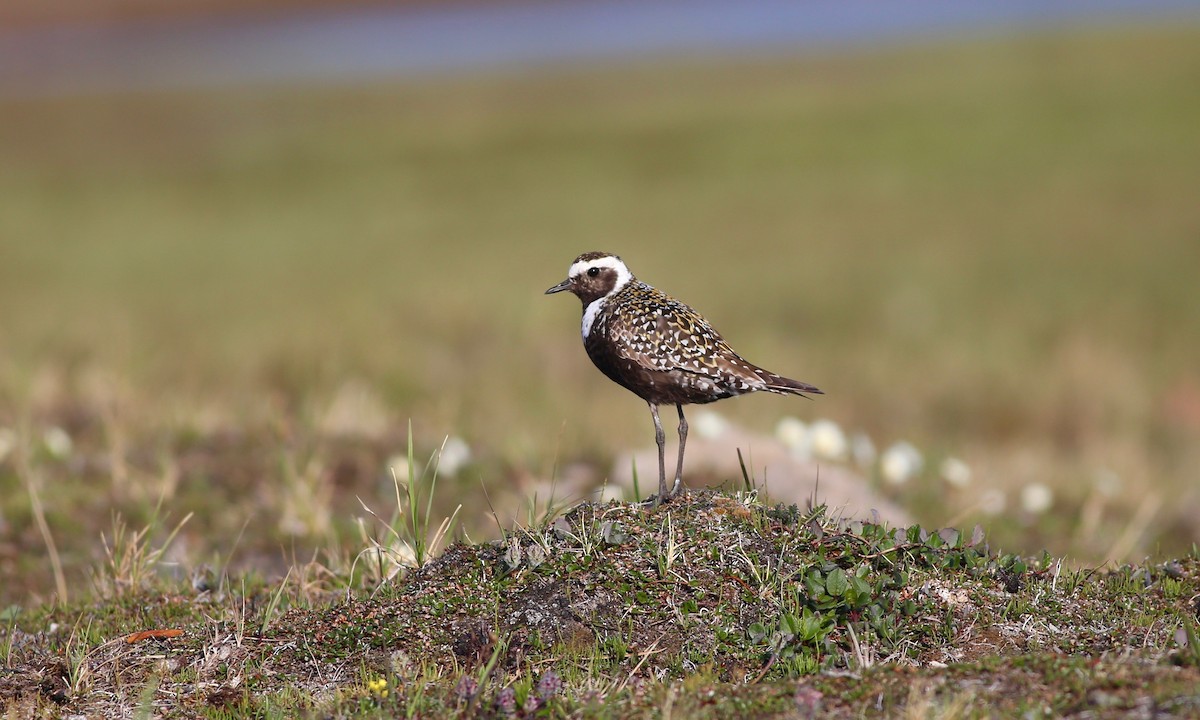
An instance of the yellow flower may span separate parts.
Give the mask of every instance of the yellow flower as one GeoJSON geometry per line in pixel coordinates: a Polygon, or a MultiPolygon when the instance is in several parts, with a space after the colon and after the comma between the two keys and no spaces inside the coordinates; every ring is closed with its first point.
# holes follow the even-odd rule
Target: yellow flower
{"type": "Polygon", "coordinates": [[[387,697],[388,693],[388,683],[386,679],[382,678],[368,680],[367,685],[367,689],[372,693],[381,697],[387,697]]]}

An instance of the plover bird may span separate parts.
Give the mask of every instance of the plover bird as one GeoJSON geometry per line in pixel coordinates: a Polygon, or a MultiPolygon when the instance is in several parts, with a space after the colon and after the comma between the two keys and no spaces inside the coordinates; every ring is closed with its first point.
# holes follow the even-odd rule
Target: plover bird
{"type": "Polygon", "coordinates": [[[582,335],[587,355],[604,375],[648,402],[655,428],[659,463],[659,502],[669,499],[680,489],[688,425],[683,412],[683,404],[701,404],[758,391],[798,395],[823,393],[817,387],[776,374],[752,364],[738,355],[701,315],[687,305],[636,279],[618,256],[601,252],[588,252],[578,256],[569,269],[567,278],[545,291],[547,295],[569,290],[583,302],[582,335]],[[675,404],[679,417],[679,444],[674,486],[667,488],[665,464],[665,438],[658,409],[661,404],[675,404]]]}

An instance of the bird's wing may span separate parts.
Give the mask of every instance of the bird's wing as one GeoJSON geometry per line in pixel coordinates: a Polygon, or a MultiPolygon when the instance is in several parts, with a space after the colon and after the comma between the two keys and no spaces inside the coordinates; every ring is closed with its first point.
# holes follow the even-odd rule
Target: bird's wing
{"type": "Polygon", "coordinates": [[[663,371],[679,371],[757,386],[764,384],[762,377],[755,372],[757,368],[738,356],[720,335],[701,315],[685,304],[659,293],[654,301],[627,305],[620,317],[614,317],[609,330],[617,348],[618,355],[648,369],[663,371]]]}

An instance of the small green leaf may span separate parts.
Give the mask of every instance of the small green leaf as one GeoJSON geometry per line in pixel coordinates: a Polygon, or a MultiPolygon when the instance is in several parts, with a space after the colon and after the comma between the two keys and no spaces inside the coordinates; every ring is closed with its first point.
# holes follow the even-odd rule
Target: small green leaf
{"type": "Polygon", "coordinates": [[[759,643],[763,642],[766,638],[768,634],[768,631],[764,625],[756,622],[749,626],[748,631],[748,635],[752,642],[759,643]]]}
{"type": "Polygon", "coordinates": [[[937,534],[947,546],[954,548],[961,547],[962,539],[962,535],[957,529],[951,528],[944,528],[939,530],[937,534]]]}
{"type": "Polygon", "coordinates": [[[620,522],[606,521],[601,526],[601,537],[606,544],[613,545],[619,545],[625,542],[627,538],[627,534],[623,526],[620,522]]]}
{"type": "Polygon", "coordinates": [[[818,570],[812,570],[805,579],[807,594],[814,599],[818,596],[824,594],[826,588],[823,576],[818,570]]]}
{"type": "Polygon", "coordinates": [[[855,576],[850,578],[851,587],[861,596],[867,596],[872,594],[872,585],[864,578],[855,576]]]}
{"type": "Polygon", "coordinates": [[[829,595],[836,597],[841,597],[845,595],[849,587],[849,583],[845,572],[840,567],[832,570],[826,579],[825,584],[825,588],[829,595]]]}

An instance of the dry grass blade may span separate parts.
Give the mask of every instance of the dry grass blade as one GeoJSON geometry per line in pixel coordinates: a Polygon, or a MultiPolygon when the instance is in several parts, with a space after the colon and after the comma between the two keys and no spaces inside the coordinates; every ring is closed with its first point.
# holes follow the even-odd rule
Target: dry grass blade
{"type": "Polygon", "coordinates": [[[127,593],[142,590],[148,585],[163,557],[182,528],[194,515],[189,512],[170,532],[158,546],[151,546],[151,534],[157,527],[157,522],[153,522],[137,531],[130,531],[126,523],[119,517],[114,518],[111,536],[102,534],[106,563],[102,571],[94,573],[93,582],[102,595],[109,597],[118,597],[127,593]]]}

